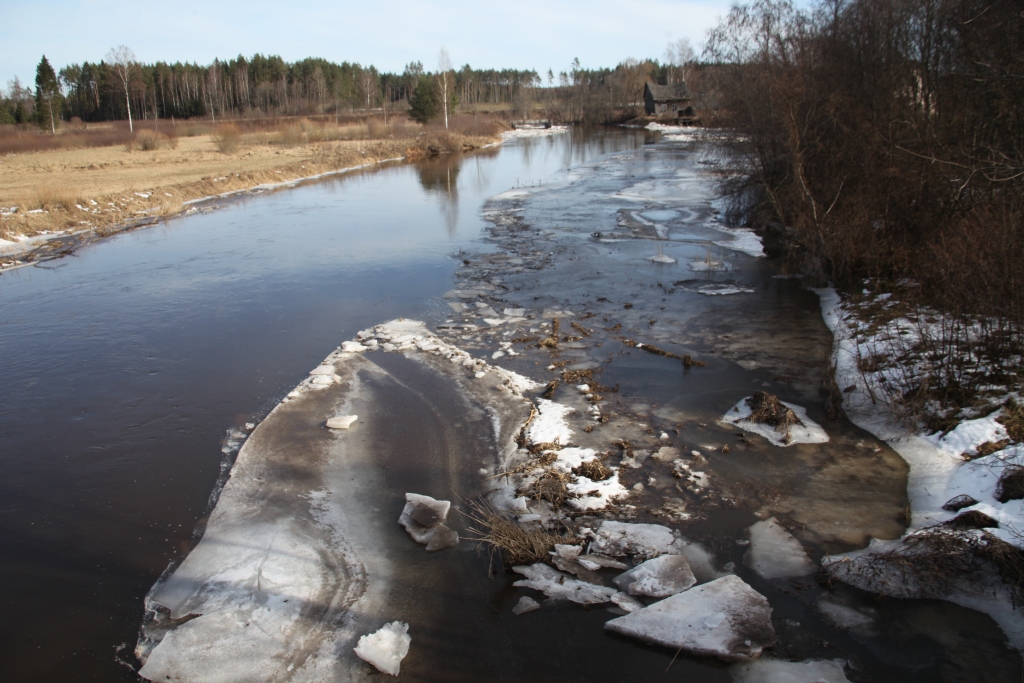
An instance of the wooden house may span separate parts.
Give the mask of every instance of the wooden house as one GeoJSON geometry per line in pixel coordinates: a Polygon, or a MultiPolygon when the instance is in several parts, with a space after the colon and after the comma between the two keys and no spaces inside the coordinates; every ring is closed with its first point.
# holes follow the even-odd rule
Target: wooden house
{"type": "Polygon", "coordinates": [[[647,82],[644,91],[645,111],[646,115],[662,115],[686,117],[693,117],[695,113],[690,103],[690,97],[687,86],[684,82],[668,85],[659,85],[647,82]]]}

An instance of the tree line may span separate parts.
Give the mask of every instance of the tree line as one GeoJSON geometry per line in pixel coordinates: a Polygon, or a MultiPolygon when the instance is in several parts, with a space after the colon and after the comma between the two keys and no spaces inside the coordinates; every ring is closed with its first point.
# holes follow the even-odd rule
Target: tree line
{"type": "Polygon", "coordinates": [[[113,48],[103,61],[68,65],[55,72],[44,55],[39,64],[34,91],[14,78],[0,98],[0,123],[36,123],[54,130],[60,121],[75,118],[88,122],[134,119],[327,114],[413,103],[420,88],[421,115],[440,116],[447,110],[439,102],[466,106],[515,104],[524,110],[538,102],[552,107],[561,119],[575,121],[608,119],[610,110],[637,104],[645,80],[668,84],[682,78],[683,66],[694,54],[685,41],[670,46],[664,61],[628,59],[614,68],[583,69],[577,61],[557,74],[550,68],[543,77],[534,70],[454,68],[449,64],[431,73],[418,61],[410,62],[401,73],[382,72],[371,66],[312,57],[289,63],[279,56],[258,54],[203,65],[185,62],[139,63],[127,47],[113,48]],[[439,97],[435,91],[439,82],[445,83],[446,94],[439,97]]]}

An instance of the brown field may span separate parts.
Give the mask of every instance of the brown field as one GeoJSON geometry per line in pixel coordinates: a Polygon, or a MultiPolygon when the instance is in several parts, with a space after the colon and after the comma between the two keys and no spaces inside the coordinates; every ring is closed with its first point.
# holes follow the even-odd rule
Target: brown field
{"type": "Polygon", "coordinates": [[[0,158],[0,239],[14,235],[91,228],[101,233],[131,219],[172,214],[181,210],[183,201],[280,182],[399,157],[415,157],[476,148],[497,140],[503,125],[492,122],[475,122],[468,116],[449,132],[433,127],[428,129],[399,118],[388,123],[369,121],[337,125],[304,121],[285,122],[272,127],[230,123],[217,126],[178,124],[178,136],[144,130],[114,146],[61,148],[9,154],[0,158]],[[6,215],[15,206],[18,212],[6,215]]]}

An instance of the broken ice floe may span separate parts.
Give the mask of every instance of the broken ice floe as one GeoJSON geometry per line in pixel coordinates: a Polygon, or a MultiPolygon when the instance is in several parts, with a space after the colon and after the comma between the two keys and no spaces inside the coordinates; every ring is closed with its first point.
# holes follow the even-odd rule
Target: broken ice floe
{"type": "Polygon", "coordinates": [[[827,622],[836,629],[843,630],[867,625],[875,622],[873,618],[855,609],[842,605],[827,597],[823,596],[816,602],[815,606],[827,622]]]}
{"type": "Polygon", "coordinates": [[[667,554],[681,554],[686,542],[674,534],[671,529],[660,525],[650,524],[640,524],[612,521],[603,521],[597,531],[592,537],[589,551],[615,557],[634,556],[643,559],[647,559],[667,554]]]}
{"type": "Polygon", "coordinates": [[[401,661],[408,653],[412,639],[408,634],[409,625],[399,621],[394,621],[384,626],[377,631],[367,635],[361,636],[354,650],[359,657],[373,665],[381,672],[395,676],[399,675],[401,661]]]}
{"type": "Polygon", "coordinates": [[[406,493],[406,504],[398,520],[416,542],[425,545],[428,551],[440,550],[456,545],[459,540],[458,534],[444,524],[451,506],[450,501],[440,501],[428,496],[412,493],[406,493]]]}
{"type": "Polygon", "coordinates": [[[655,263],[666,264],[673,264],[677,262],[676,259],[663,254],[658,254],[656,255],[647,257],[647,259],[655,263]]]}
{"type": "Polygon", "coordinates": [[[644,562],[615,578],[614,582],[622,590],[633,596],[639,595],[657,598],[665,598],[689,589],[697,582],[685,556],[679,555],[663,555],[644,562]]]}
{"type": "Polygon", "coordinates": [[[771,425],[755,422],[749,419],[753,411],[748,402],[751,397],[747,397],[738,402],[720,420],[725,423],[762,436],[777,446],[787,446],[800,443],[825,443],[829,441],[829,437],[822,427],[808,418],[806,409],[798,405],[782,402],[783,405],[791,409],[803,424],[795,424],[788,427],[788,440],[786,432],[781,432],[771,425]]]}
{"type": "Polygon", "coordinates": [[[750,546],[744,557],[744,563],[764,578],[769,579],[789,578],[803,576],[813,573],[816,568],[798,540],[794,537],[773,517],[756,523],[749,528],[750,546]]]}
{"type": "Polygon", "coordinates": [[[343,416],[338,416],[330,418],[326,421],[326,427],[337,430],[344,429],[348,429],[352,424],[358,420],[358,416],[354,415],[347,415],[343,416]]]}
{"type": "Polygon", "coordinates": [[[740,294],[753,293],[755,289],[729,284],[710,284],[697,287],[697,292],[710,296],[722,296],[740,294]]]}
{"type": "Polygon", "coordinates": [[[735,665],[731,670],[735,683],[849,683],[842,666],[839,661],[821,660],[808,660],[796,662],[768,659],[761,659],[753,662],[735,665]]]}
{"type": "Polygon", "coordinates": [[[512,609],[513,613],[518,616],[538,609],[542,606],[535,600],[528,596],[523,596],[512,609]]]}
{"type": "Polygon", "coordinates": [[[697,655],[717,657],[726,661],[746,661],[758,657],[764,648],[773,645],[777,640],[771,621],[772,610],[765,598],[736,576],[726,576],[672,596],[619,618],[608,621],[605,625],[606,629],[645,641],[697,655]]]}
{"type": "Polygon", "coordinates": [[[542,592],[550,598],[557,599],[566,599],[581,604],[599,604],[611,602],[613,597],[618,591],[612,588],[598,585],[572,578],[553,568],[543,563],[537,563],[527,566],[517,566],[512,569],[527,578],[514,582],[513,586],[531,588],[542,592]]]}

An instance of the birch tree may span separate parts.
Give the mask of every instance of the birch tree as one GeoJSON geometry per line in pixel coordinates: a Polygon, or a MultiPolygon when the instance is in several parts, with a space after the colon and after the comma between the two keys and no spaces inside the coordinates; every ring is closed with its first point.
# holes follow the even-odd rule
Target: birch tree
{"type": "Polygon", "coordinates": [[[44,54],[38,66],[35,80],[36,88],[36,109],[39,120],[43,124],[45,114],[48,113],[51,132],[55,134],[56,121],[60,116],[60,91],[57,76],[44,54]]]}
{"type": "Polygon", "coordinates": [[[132,74],[135,67],[136,59],[134,52],[124,44],[110,50],[106,57],[123,85],[128,113],[130,132],[133,132],[133,125],[130,106],[130,83],[132,74]]]}
{"type": "Polygon", "coordinates": [[[439,53],[438,58],[438,85],[444,118],[445,128],[448,129],[449,125],[449,112],[451,96],[451,89],[453,84],[452,69],[452,63],[446,49],[442,48],[439,53]]]}

